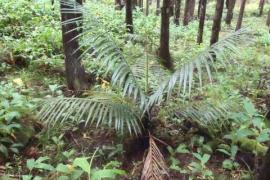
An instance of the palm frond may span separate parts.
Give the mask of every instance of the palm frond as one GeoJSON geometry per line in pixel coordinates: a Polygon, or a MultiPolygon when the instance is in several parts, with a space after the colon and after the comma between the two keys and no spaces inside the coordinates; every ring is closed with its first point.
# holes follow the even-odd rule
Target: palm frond
{"type": "Polygon", "coordinates": [[[225,103],[226,104],[213,105],[215,104],[206,103],[204,104],[199,104],[190,106],[176,113],[177,116],[182,116],[190,121],[195,122],[199,127],[199,128],[203,129],[208,132],[210,136],[214,137],[228,131],[230,128],[231,123],[230,122],[228,118],[231,107],[225,103]]]}
{"type": "Polygon", "coordinates": [[[137,110],[136,106],[127,100],[122,97],[115,94],[96,93],[87,98],[55,98],[49,99],[45,101],[38,115],[39,118],[44,121],[49,125],[54,125],[57,123],[65,123],[68,121],[78,123],[83,122],[86,124],[84,125],[96,123],[96,126],[104,125],[104,124],[114,128],[117,131],[123,133],[127,131],[131,134],[140,134],[142,131],[142,125],[140,119],[140,110],[137,110]]]}
{"type": "MultiPolygon", "coordinates": [[[[143,107],[146,102],[146,98],[144,93],[136,79],[135,75],[133,73],[129,64],[126,60],[121,50],[117,45],[117,44],[108,34],[109,30],[105,27],[101,28],[102,24],[96,15],[87,9],[79,5],[72,7],[72,10],[62,10],[62,13],[69,13],[73,12],[77,10],[77,13],[83,13],[85,18],[83,18],[83,32],[73,39],[80,40],[80,47],[74,51],[74,53],[79,50],[81,50],[82,54],[79,58],[83,58],[90,54],[96,59],[94,60],[101,62],[102,65],[101,68],[105,68],[107,72],[112,72],[112,77],[111,79],[112,85],[122,88],[123,95],[128,96],[132,98],[136,101],[143,107]]],[[[62,23],[64,24],[73,23],[77,23],[81,21],[81,19],[74,18],[62,23]]],[[[76,30],[82,27],[77,27],[71,30],[72,31],[76,30]]],[[[69,6],[73,6],[70,3],[69,6]]]]}
{"type": "Polygon", "coordinates": [[[246,45],[254,41],[249,30],[245,29],[241,29],[232,33],[223,39],[213,45],[200,54],[193,60],[184,64],[181,68],[173,73],[166,81],[161,84],[157,90],[152,94],[148,103],[148,107],[152,107],[153,105],[158,104],[164,99],[164,95],[167,94],[166,99],[169,99],[176,88],[178,88],[178,94],[182,93],[185,94],[188,92],[189,96],[194,83],[194,76],[196,76],[199,81],[199,85],[202,86],[203,78],[203,71],[207,74],[210,82],[212,82],[212,78],[211,71],[219,61],[224,67],[230,66],[233,60],[235,62],[233,57],[239,53],[242,45],[246,45]]]}
{"type": "Polygon", "coordinates": [[[150,134],[149,139],[149,148],[147,156],[144,162],[144,165],[142,173],[141,180],[163,180],[166,178],[164,177],[169,177],[169,174],[168,174],[166,165],[165,160],[163,156],[159,150],[155,142],[153,137],[150,134]]]}

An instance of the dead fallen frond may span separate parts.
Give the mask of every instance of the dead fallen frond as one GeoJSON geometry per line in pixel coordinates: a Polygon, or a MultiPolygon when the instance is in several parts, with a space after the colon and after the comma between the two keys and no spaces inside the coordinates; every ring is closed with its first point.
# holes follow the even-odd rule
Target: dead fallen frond
{"type": "Polygon", "coordinates": [[[163,156],[159,150],[157,146],[153,137],[153,136],[150,135],[149,138],[149,148],[147,156],[144,162],[144,165],[142,173],[141,180],[164,180],[168,178],[169,176],[167,169],[167,168],[164,157],[163,156]]]}

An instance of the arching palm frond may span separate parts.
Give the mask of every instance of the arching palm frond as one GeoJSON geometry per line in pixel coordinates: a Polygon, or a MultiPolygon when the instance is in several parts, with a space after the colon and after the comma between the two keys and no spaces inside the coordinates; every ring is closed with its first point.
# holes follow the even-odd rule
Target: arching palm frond
{"type": "MultiPolygon", "coordinates": [[[[141,88],[134,75],[129,64],[126,60],[120,48],[116,44],[116,43],[108,34],[106,27],[100,28],[102,24],[94,13],[84,8],[79,5],[71,9],[79,11],[76,13],[83,13],[85,18],[83,18],[83,32],[72,40],[79,39],[80,41],[80,47],[73,52],[81,50],[82,54],[80,58],[82,58],[90,54],[96,59],[94,60],[101,62],[102,66],[101,67],[106,69],[106,71],[112,73],[111,83],[116,86],[121,87],[124,94],[122,95],[131,97],[143,107],[146,102],[146,98],[144,92],[141,88]],[[97,29],[101,30],[103,31],[98,31],[97,29]]],[[[80,23],[81,19],[74,18],[62,23],[64,24],[71,23],[80,23]]],[[[62,10],[62,13],[69,13],[71,10],[62,10]]],[[[72,31],[76,30],[82,27],[77,27],[71,30],[72,31]]]]}
{"type": "Polygon", "coordinates": [[[212,77],[211,72],[217,62],[221,62],[224,67],[228,66],[232,63],[233,59],[232,57],[239,53],[242,44],[247,44],[253,42],[253,39],[250,31],[246,29],[242,29],[232,33],[223,39],[213,45],[197,56],[197,58],[183,65],[182,68],[176,71],[164,82],[159,86],[158,90],[153,93],[150,98],[148,105],[148,107],[152,107],[153,105],[158,104],[164,99],[164,95],[167,94],[167,99],[169,99],[176,88],[178,88],[178,95],[181,91],[184,95],[187,91],[190,95],[195,73],[199,80],[200,87],[202,84],[202,76],[205,71],[210,81],[212,81],[212,77]]]}
{"type": "Polygon", "coordinates": [[[176,114],[179,116],[182,116],[190,121],[194,122],[199,125],[199,127],[204,129],[209,132],[208,133],[209,135],[214,137],[214,136],[222,134],[223,132],[227,132],[229,129],[231,124],[230,123],[229,118],[228,120],[230,110],[230,106],[226,104],[219,105],[215,105],[207,103],[205,104],[199,104],[187,107],[176,114]]]}
{"type": "Polygon", "coordinates": [[[39,118],[45,122],[50,125],[54,125],[57,123],[64,123],[68,120],[77,123],[83,122],[86,124],[84,125],[96,123],[96,126],[104,125],[104,124],[114,128],[117,131],[124,133],[124,131],[128,131],[131,134],[140,134],[142,131],[142,125],[140,119],[140,110],[137,110],[136,106],[127,100],[120,96],[113,94],[97,93],[99,94],[94,94],[87,98],[52,98],[47,100],[43,105],[38,115],[39,118]]]}
{"type": "Polygon", "coordinates": [[[153,137],[150,134],[149,141],[149,147],[147,156],[144,162],[143,172],[142,173],[141,180],[165,180],[165,177],[167,177],[168,179],[169,175],[167,169],[167,168],[164,157],[163,156],[157,146],[155,142],[153,137]]]}

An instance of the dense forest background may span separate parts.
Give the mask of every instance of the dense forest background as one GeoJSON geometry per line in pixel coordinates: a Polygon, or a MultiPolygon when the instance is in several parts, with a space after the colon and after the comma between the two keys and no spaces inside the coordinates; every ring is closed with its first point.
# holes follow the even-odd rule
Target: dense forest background
{"type": "Polygon", "coordinates": [[[112,179],[139,179],[143,180],[188,179],[247,179],[266,180],[270,179],[270,112],[270,60],[270,3],[266,0],[112,0],[0,0],[0,179],[60,179],[87,179],[91,180],[112,179]]]}

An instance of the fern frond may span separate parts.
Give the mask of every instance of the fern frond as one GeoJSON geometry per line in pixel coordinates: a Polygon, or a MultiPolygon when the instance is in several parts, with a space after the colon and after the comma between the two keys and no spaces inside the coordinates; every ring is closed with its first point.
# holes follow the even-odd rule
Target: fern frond
{"type": "Polygon", "coordinates": [[[153,137],[150,134],[149,139],[149,148],[147,156],[144,162],[144,165],[142,173],[141,180],[165,180],[165,177],[169,177],[169,174],[168,174],[166,165],[165,160],[163,156],[159,150],[155,142],[153,137]]]}
{"type": "Polygon", "coordinates": [[[140,112],[132,103],[125,99],[114,94],[97,93],[92,95],[88,98],[56,98],[48,99],[43,105],[38,115],[39,118],[44,121],[49,125],[54,125],[57,123],[65,123],[68,121],[77,123],[84,122],[86,125],[95,123],[97,127],[104,124],[114,128],[117,131],[124,133],[124,131],[128,131],[131,134],[140,134],[142,131],[142,125],[140,119],[140,112]]]}
{"type": "Polygon", "coordinates": [[[233,57],[240,52],[241,45],[245,45],[254,41],[249,30],[245,29],[241,29],[232,33],[223,39],[213,45],[200,54],[193,60],[184,64],[180,69],[176,71],[164,82],[160,85],[157,91],[152,94],[148,103],[148,107],[152,107],[153,105],[161,103],[164,98],[164,95],[167,94],[166,99],[169,99],[176,88],[178,88],[178,94],[182,93],[186,94],[187,91],[190,96],[191,91],[194,81],[195,74],[198,78],[200,86],[202,86],[203,77],[203,72],[205,72],[212,83],[212,77],[211,72],[217,62],[219,62],[225,67],[230,66],[234,60],[233,57]]]}

